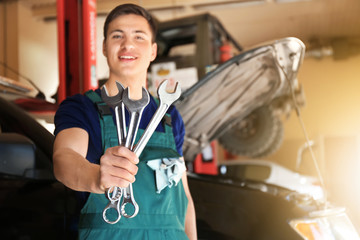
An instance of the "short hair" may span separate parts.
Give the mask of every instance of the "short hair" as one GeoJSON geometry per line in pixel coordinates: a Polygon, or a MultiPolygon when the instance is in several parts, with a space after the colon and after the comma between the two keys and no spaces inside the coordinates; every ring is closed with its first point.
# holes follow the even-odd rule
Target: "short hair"
{"type": "Polygon", "coordinates": [[[156,38],[157,28],[156,23],[154,19],[148,11],[141,7],[137,5],[133,4],[121,4],[123,5],[119,5],[112,10],[107,16],[105,21],[103,31],[105,41],[107,37],[108,26],[113,20],[119,16],[133,14],[144,17],[147,21],[149,25],[150,29],[152,33],[152,42],[154,43],[156,38]]]}

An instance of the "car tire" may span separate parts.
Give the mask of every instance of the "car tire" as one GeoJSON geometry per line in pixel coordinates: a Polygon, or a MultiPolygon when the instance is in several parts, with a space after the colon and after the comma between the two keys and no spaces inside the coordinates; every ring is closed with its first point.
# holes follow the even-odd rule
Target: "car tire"
{"type": "Polygon", "coordinates": [[[228,152],[235,155],[245,156],[254,158],[257,157],[263,157],[274,153],[281,145],[283,138],[283,126],[281,121],[274,113],[273,109],[269,106],[263,106],[255,110],[225,133],[219,138],[219,141],[228,152]]]}

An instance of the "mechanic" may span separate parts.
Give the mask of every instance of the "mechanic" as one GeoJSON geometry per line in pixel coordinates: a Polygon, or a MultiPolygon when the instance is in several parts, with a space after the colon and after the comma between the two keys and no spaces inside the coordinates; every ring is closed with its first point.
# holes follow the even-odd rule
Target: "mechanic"
{"type": "MultiPolygon", "coordinates": [[[[195,210],[188,186],[182,153],[182,147],[185,131],[181,116],[174,107],[169,107],[168,114],[171,118],[171,127],[166,123],[160,123],[149,142],[150,147],[146,147],[139,160],[133,152],[117,143],[111,147],[104,149],[99,114],[95,104],[87,95],[77,94],[68,98],[62,102],[55,116],[55,138],[53,159],[54,165],[54,173],[57,179],[69,188],[76,190],[82,207],[79,222],[79,239],[196,239],[195,210]],[[125,187],[133,182],[134,196],[140,208],[138,216],[131,218],[122,217],[116,224],[107,224],[102,217],[102,212],[109,201],[106,197],[105,191],[112,186],[125,187]],[[176,165],[185,171],[179,171],[178,182],[164,186],[156,182],[160,176],[164,162],[172,162],[171,170],[176,165]],[[163,161],[157,170],[149,166],[150,162],[158,160],[163,159],[172,159],[172,161],[163,161]]],[[[141,7],[133,4],[124,4],[116,7],[109,13],[104,24],[104,30],[103,53],[107,60],[109,68],[109,78],[105,85],[109,96],[115,96],[118,92],[116,81],[120,82],[125,88],[129,88],[131,99],[142,99],[142,87],[146,86],[147,70],[151,62],[155,59],[157,51],[155,22],[149,13],[141,7]]],[[[144,110],[139,128],[145,129],[157,108],[157,102],[151,97],[150,102],[144,110]]],[[[102,90],[96,88],[95,92],[99,97],[102,90]]],[[[169,182],[167,178],[163,182],[169,182]]]]}

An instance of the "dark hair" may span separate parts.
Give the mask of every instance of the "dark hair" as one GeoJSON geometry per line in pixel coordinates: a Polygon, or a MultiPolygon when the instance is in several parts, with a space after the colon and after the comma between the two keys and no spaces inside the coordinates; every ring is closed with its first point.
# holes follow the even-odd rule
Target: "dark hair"
{"type": "Polygon", "coordinates": [[[105,41],[107,37],[108,26],[113,20],[119,16],[131,14],[133,14],[144,17],[147,21],[149,25],[150,29],[152,33],[152,42],[155,42],[156,35],[157,29],[156,23],[155,21],[149,12],[143,8],[137,5],[133,4],[123,4],[114,8],[107,16],[105,21],[103,31],[105,41]]]}

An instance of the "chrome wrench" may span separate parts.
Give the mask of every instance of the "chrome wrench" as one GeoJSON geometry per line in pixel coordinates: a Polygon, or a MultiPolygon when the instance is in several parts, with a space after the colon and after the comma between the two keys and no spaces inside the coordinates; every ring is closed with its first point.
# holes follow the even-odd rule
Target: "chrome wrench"
{"type": "Polygon", "coordinates": [[[174,102],[180,97],[181,93],[181,89],[178,83],[177,83],[173,92],[174,93],[168,93],[166,90],[166,86],[168,82],[168,80],[164,80],[159,86],[157,91],[159,99],[159,105],[155,113],[149,123],[140,139],[136,145],[133,150],[138,157],[140,156],[147,143],[159,124],[163,117],[166,113],[168,109],[171,105],[174,102]]]}
{"type": "MultiPolygon", "coordinates": [[[[143,110],[149,103],[150,99],[148,91],[144,88],[142,88],[142,98],[138,100],[131,100],[128,88],[126,88],[123,93],[122,101],[130,114],[130,118],[129,127],[126,138],[125,143],[125,147],[132,150],[140,122],[143,110]]],[[[131,218],[137,215],[138,211],[139,211],[139,207],[134,198],[133,193],[132,182],[123,190],[123,200],[121,206],[121,213],[124,217],[131,218]],[[133,214],[127,214],[125,210],[125,206],[129,203],[135,208],[133,214]]]]}
{"type": "MultiPolygon", "coordinates": [[[[124,89],[122,85],[118,81],[116,83],[118,90],[118,94],[114,96],[109,96],[108,92],[105,85],[101,90],[101,96],[103,101],[114,110],[116,118],[116,122],[118,137],[118,141],[119,145],[123,145],[125,141],[126,134],[126,130],[125,111],[124,105],[122,102],[122,96],[124,89]]],[[[121,217],[120,210],[120,200],[123,194],[121,188],[113,186],[115,187],[110,187],[107,191],[107,196],[110,202],[103,211],[103,219],[108,223],[113,224],[119,221],[121,217]],[[106,215],[107,211],[113,208],[117,210],[118,214],[118,218],[113,222],[108,219],[106,215]],[[110,193],[113,189],[112,194],[110,193]]]]}
{"type": "Polygon", "coordinates": [[[109,97],[105,84],[101,90],[101,96],[103,101],[114,110],[116,118],[116,121],[118,136],[119,145],[124,145],[126,136],[126,129],[125,110],[124,105],[122,101],[122,96],[124,91],[124,87],[118,82],[116,82],[116,83],[118,90],[118,94],[114,96],[110,96],[109,97]]]}

